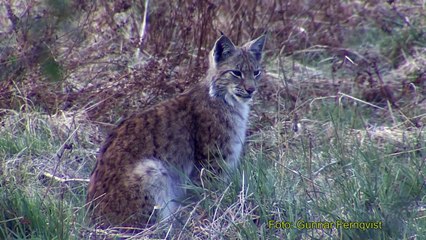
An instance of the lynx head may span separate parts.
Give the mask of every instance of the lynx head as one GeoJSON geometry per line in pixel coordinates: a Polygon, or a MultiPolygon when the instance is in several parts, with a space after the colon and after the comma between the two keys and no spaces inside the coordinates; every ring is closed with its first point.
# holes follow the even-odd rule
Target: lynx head
{"type": "Polygon", "coordinates": [[[262,74],[261,66],[262,52],[265,41],[265,35],[260,36],[260,37],[245,44],[241,47],[236,47],[229,38],[224,35],[222,35],[216,42],[210,54],[210,60],[209,73],[208,77],[210,81],[210,88],[209,93],[211,97],[216,97],[223,98],[227,104],[234,106],[239,103],[246,103],[250,101],[256,89],[257,82],[260,78],[262,74]]]}

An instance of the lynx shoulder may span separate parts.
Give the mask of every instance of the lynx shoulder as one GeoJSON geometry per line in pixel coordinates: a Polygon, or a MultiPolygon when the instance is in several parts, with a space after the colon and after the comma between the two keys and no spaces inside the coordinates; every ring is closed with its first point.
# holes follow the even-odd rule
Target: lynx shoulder
{"type": "Polygon", "coordinates": [[[110,134],[100,150],[95,167],[91,175],[87,197],[90,206],[93,221],[104,226],[144,226],[148,223],[167,217],[175,212],[180,205],[175,201],[186,195],[182,185],[187,178],[196,181],[200,170],[205,167],[216,173],[220,173],[219,160],[210,156],[219,156],[231,168],[235,168],[238,164],[244,141],[249,111],[249,104],[256,89],[257,81],[261,78],[262,72],[260,63],[265,40],[264,35],[239,47],[235,46],[229,38],[223,35],[216,42],[209,56],[209,69],[205,79],[188,91],[142,112],[136,113],[121,122],[110,134]],[[160,208],[159,212],[154,214],[154,208],[160,208]]]}

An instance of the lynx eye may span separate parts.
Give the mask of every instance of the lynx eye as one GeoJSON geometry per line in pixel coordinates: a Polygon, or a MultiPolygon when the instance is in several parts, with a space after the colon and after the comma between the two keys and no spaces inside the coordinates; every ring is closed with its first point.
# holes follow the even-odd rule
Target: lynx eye
{"type": "Polygon", "coordinates": [[[230,72],[234,77],[241,78],[242,76],[242,75],[241,71],[235,70],[231,70],[230,72]]]}
{"type": "Polygon", "coordinates": [[[254,77],[258,77],[261,73],[261,71],[259,70],[255,70],[253,73],[254,77]]]}

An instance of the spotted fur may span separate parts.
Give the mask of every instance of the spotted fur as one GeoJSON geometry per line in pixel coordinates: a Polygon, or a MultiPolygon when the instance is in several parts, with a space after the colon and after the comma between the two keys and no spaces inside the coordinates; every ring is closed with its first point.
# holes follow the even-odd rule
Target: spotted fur
{"type": "Polygon", "coordinates": [[[227,36],[222,35],[216,42],[210,54],[210,65],[206,79],[188,91],[142,112],[136,113],[121,122],[110,134],[100,150],[95,167],[90,178],[87,199],[90,206],[93,221],[104,226],[134,226],[141,227],[173,214],[179,206],[178,200],[186,195],[182,186],[188,178],[197,182],[201,168],[205,167],[220,175],[219,160],[210,156],[221,156],[230,168],[235,168],[238,164],[245,137],[249,112],[249,104],[256,89],[257,81],[261,78],[262,72],[260,63],[265,36],[260,37],[240,47],[236,47],[227,36]]]}

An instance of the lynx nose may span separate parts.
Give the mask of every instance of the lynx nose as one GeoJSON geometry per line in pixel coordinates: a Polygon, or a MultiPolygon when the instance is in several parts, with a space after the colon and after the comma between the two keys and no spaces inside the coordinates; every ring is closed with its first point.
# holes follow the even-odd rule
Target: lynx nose
{"type": "Polygon", "coordinates": [[[253,86],[248,86],[250,87],[245,87],[246,92],[251,95],[255,90],[255,87],[253,86]]]}

